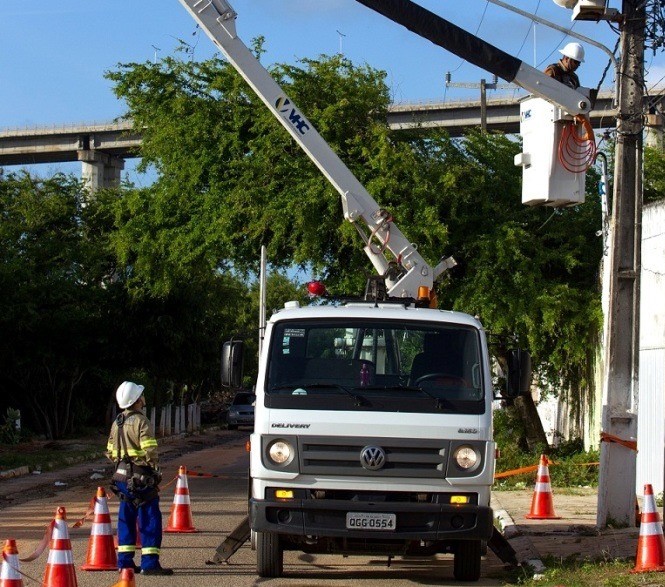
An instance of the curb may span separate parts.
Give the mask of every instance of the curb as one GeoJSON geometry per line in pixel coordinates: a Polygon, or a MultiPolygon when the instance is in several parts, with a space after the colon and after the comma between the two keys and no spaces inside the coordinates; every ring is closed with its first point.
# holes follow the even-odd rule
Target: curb
{"type": "Polygon", "coordinates": [[[17,468],[8,470],[0,471],[0,479],[7,479],[27,475],[31,472],[29,466],[22,466],[17,468]]]}
{"type": "Polygon", "coordinates": [[[527,565],[532,568],[535,575],[543,573],[546,569],[538,552],[529,537],[522,533],[510,514],[504,509],[496,497],[492,494],[494,517],[498,524],[504,536],[509,542],[515,551],[518,562],[522,565],[527,565]]]}

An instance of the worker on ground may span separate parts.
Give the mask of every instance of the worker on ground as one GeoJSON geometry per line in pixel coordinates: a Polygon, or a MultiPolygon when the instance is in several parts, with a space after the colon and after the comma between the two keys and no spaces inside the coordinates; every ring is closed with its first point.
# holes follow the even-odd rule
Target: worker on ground
{"type": "Polygon", "coordinates": [[[575,72],[584,60],[584,48],[578,43],[573,42],[567,44],[564,48],[559,51],[563,56],[558,63],[551,64],[545,70],[545,74],[574,89],[579,88],[580,84],[579,79],[575,72]]]}
{"type": "Polygon", "coordinates": [[[159,505],[159,483],[162,477],[158,466],[157,443],[150,433],[150,422],[142,411],[146,404],[143,392],[144,386],[125,380],[116,391],[117,403],[123,411],[113,423],[107,446],[107,456],[117,465],[112,480],[112,489],[120,500],[118,518],[118,565],[120,569],[131,568],[144,575],[173,575],[172,569],[162,567],[159,560],[162,537],[162,516],[159,505]],[[137,519],[141,538],[141,566],[136,566],[134,562],[136,547],[137,519]]]}

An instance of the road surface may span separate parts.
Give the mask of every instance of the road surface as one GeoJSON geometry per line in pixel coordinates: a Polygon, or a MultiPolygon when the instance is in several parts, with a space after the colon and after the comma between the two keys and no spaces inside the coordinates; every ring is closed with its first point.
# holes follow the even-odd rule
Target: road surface
{"type": "MultiPolygon", "coordinates": [[[[237,587],[256,585],[313,587],[359,585],[363,587],[401,587],[415,585],[460,585],[452,579],[453,563],[451,555],[427,559],[393,559],[389,566],[386,557],[348,557],[285,552],[284,577],[277,579],[261,579],[255,573],[255,553],[248,542],[230,559],[229,564],[217,565],[205,564],[214,556],[216,548],[246,515],[248,455],[246,451],[247,431],[219,432],[215,438],[216,445],[203,439],[193,450],[163,463],[164,484],[176,477],[179,465],[184,465],[191,471],[209,473],[216,477],[190,477],[188,481],[194,525],[199,532],[192,534],[164,534],[161,559],[163,565],[175,568],[174,577],[136,577],[137,586],[166,585],[170,587],[218,587],[222,585],[237,587]]],[[[51,486],[3,502],[0,512],[0,539],[14,538],[18,541],[19,555],[23,558],[33,551],[44,534],[45,527],[53,519],[56,507],[65,506],[70,526],[85,513],[98,485],[108,488],[110,473],[108,466],[103,480],[89,480],[93,468],[100,468],[100,462],[88,467],[84,477],[70,481],[61,489],[51,486]]],[[[85,562],[91,527],[89,520],[82,527],[69,529],[79,587],[111,587],[118,579],[117,572],[93,572],[79,570],[85,562]]],[[[506,576],[502,563],[490,552],[483,562],[483,579],[474,585],[491,586],[504,585],[506,576]]],[[[26,586],[41,584],[48,555],[45,551],[38,560],[21,564],[26,586]]],[[[173,483],[162,490],[162,509],[165,528],[169,516],[175,487],[173,483]]],[[[108,504],[114,522],[117,514],[117,500],[112,498],[108,504]]]]}

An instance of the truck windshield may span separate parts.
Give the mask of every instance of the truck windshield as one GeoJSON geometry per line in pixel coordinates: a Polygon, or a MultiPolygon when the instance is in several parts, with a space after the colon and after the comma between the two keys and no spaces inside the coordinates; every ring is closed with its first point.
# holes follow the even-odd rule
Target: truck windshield
{"type": "Polygon", "coordinates": [[[473,327],[451,324],[434,326],[430,323],[353,320],[344,321],[336,320],[310,320],[282,322],[275,326],[271,340],[270,359],[266,385],[266,405],[274,408],[431,412],[484,413],[483,378],[479,331],[473,327]]]}

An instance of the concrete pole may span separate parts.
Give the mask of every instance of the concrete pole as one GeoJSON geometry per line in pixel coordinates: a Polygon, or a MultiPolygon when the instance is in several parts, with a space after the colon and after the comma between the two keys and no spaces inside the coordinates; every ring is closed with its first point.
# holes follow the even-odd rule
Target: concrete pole
{"type": "MultiPolygon", "coordinates": [[[[623,0],[622,12],[624,20],[621,26],[621,62],[619,76],[619,109],[615,158],[614,205],[612,220],[612,249],[610,253],[610,291],[607,321],[607,344],[605,352],[605,379],[603,391],[602,431],[622,440],[635,440],[637,436],[637,413],[639,362],[639,307],[641,252],[642,175],[644,45],[646,13],[643,0],[623,0]]],[[[600,472],[598,497],[597,526],[604,527],[610,523],[622,526],[633,526],[635,521],[636,473],[636,452],[617,442],[601,442],[600,472]]]]}
{"type": "Polygon", "coordinates": [[[262,349],[266,326],[266,294],[267,272],[267,251],[266,247],[262,245],[261,247],[260,262],[260,272],[259,281],[260,289],[259,312],[259,341],[258,348],[260,357],[262,349]]]}
{"type": "Polygon", "coordinates": [[[481,78],[480,83],[480,90],[481,112],[481,130],[484,134],[487,130],[487,108],[486,85],[486,80],[481,78]]]}

